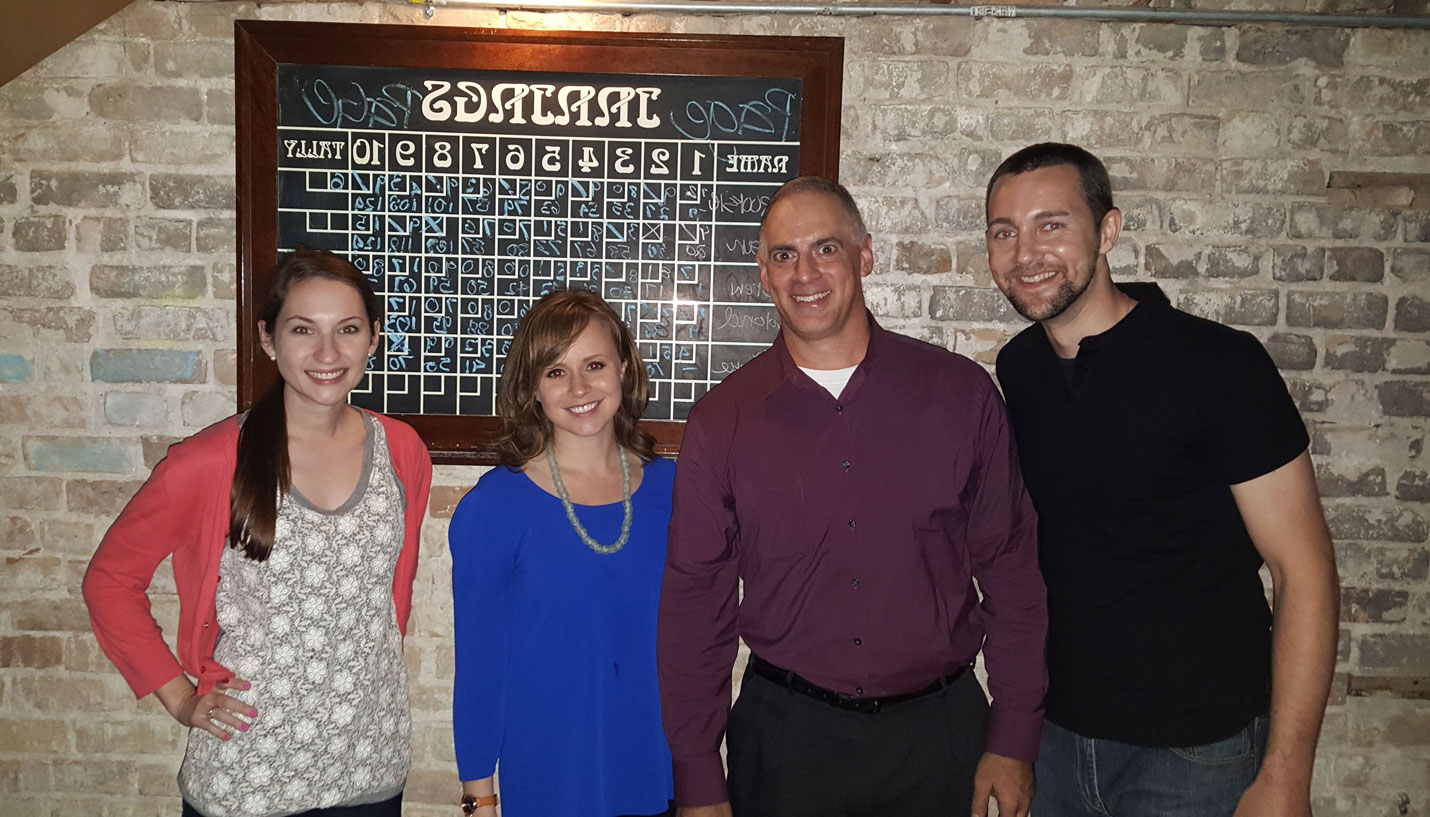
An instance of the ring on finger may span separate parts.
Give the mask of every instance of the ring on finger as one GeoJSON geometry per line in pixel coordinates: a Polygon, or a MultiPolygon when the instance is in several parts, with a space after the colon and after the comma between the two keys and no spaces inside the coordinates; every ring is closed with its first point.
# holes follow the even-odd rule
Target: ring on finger
{"type": "Polygon", "coordinates": [[[213,720],[213,713],[217,706],[211,706],[205,715],[206,719],[213,720]]]}

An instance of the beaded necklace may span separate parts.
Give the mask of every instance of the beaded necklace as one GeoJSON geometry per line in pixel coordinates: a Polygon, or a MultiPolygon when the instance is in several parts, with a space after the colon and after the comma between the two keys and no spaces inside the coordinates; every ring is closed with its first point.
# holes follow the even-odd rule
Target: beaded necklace
{"type": "Polygon", "coordinates": [[[568,520],[581,540],[591,549],[598,554],[611,554],[620,550],[628,541],[632,520],[631,485],[630,472],[626,452],[619,451],[622,477],[622,501],[624,514],[620,536],[616,542],[610,545],[602,545],[593,539],[578,519],[566,488],[561,478],[553,448],[549,446],[546,450],[546,458],[554,484],[568,520]]]}

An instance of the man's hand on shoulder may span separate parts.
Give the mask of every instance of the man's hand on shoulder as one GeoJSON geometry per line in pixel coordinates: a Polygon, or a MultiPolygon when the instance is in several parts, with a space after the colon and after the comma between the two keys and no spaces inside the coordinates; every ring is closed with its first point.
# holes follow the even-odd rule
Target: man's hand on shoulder
{"type": "Polygon", "coordinates": [[[1288,787],[1279,785],[1262,774],[1253,781],[1240,798],[1233,817],[1312,817],[1308,793],[1296,790],[1305,788],[1296,786],[1288,787]]]}
{"type": "Polygon", "coordinates": [[[980,760],[974,779],[974,794],[971,811],[972,817],[987,817],[990,799],[998,801],[999,817],[1024,817],[1028,815],[1034,787],[1034,778],[1032,764],[991,753],[985,753],[980,760]]]}
{"type": "Polygon", "coordinates": [[[732,817],[731,804],[727,801],[719,804],[693,807],[681,807],[676,809],[676,817],[732,817]]]}

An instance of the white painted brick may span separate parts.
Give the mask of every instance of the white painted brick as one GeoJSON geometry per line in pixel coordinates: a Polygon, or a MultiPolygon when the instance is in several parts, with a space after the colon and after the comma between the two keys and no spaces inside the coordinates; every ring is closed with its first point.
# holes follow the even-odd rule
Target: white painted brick
{"type": "MultiPolygon", "coordinates": [[[[1368,675],[1426,677],[1430,606],[1425,594],[1430,478],[1424,463],[1430,407],[1430,322],[1425,205],[1409,189],[1332,199],[1317,184],[1334,171],[1422,173],[1430,131],[1430,33],[1365,29],[1308,33],[1238,27],[938,18],[540,13],[439,9],[435,24],[544,29],[844,36],[841,168],[875,233],[879,276],[867,282],[869,304],[889,325],[991,365],[1005,340],[1026,326],[991,285],[981,238],[983,184],[1003,156],[1035,140],[1054,138],[1083,142],[1108,160],[1128,228],[1109,261],[1119,279],[1158,280],[1178,306],[1248,328],[1271,344],[1313,432],[1313,450],[1340,546],[1350,617],[1343,621],[1337,697],[1326,723],[1313,787],[1318,815],[1396,814],[1404,791],[1412,810],[1430,799],[1423,700],[1345,695],[1346,684],[1368,675]]],[[[6,537],[5,586],[25,590],[0,616],[0,786],[15,813],[136,817],[179,811],[174,781],[182,733],[150,698],[136,704],[96,648],[75,584],[107,523],[170,443],[235,410],[233,19],[425,24],[420,8],[372,0],[276,3],[140,0],[0,89],[0,410],[11,421],[0,429],[0,537],[6,537]]],[[[418,713],[407,811],[416,817],[449,813],[455,785],[447,701],[452,665],[446,527],[452,507],[482,469],[439,467],[407,653],[418,713]]],[[[1257,0],[1256,7],[1387,13],[1420,0],[1257,0]]],[[[171,632],[178,609],[166,567],[155,579],[156,617],[171,632]]]]}

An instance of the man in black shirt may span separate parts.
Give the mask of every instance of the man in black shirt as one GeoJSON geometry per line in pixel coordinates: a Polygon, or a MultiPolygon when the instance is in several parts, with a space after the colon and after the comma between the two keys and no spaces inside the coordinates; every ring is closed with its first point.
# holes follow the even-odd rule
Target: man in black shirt
{"type": "Polygon", "coordinates": [[[1033,812],[1040,817],[1310,815],[1310,771],[1336,656],[1338,585],[1334,557],[1307,451],[1308,435],[1269,356],[1253,336],[1173,309],[1156,284],[1113,284],[1107,259],[1121,231],[1106,169],[1092,154],[1071,145],[1039,144],[1013,154],[997,169],[988,186],[986,239],[993,280],[1022,315],[1037,323],[1006,344],[997,362],[1029,492],[1039,515],[1039,557],[1049,596],[1048,693],[1033,812]],[[1275,601],[1269,611],[1258,571],[1264,561],[1271,575],[1275,601]]]}

